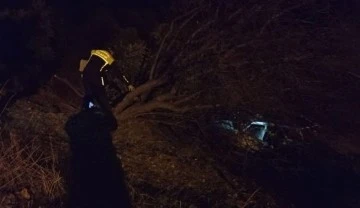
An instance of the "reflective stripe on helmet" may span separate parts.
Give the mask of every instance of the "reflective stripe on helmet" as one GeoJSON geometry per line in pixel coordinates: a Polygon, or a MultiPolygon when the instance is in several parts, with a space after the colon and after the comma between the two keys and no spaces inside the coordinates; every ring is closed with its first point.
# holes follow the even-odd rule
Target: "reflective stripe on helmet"
{"type": "Polygon", "coordinates": [[[111,54],[109,52],[105,50],[92,50],[91,53],[91,55],[94,55],[100,58],[107,64],[104,65],[111,65],[115,60],[111,54]]]}

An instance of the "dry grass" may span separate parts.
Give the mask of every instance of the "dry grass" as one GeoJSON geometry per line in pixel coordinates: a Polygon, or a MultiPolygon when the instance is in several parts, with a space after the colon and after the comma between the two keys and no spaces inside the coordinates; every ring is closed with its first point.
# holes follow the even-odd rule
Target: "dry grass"
{"type": "Polygon", "coordinates": [[[61,169],[64,162],[68,154],[68,147],[63,129],[63,124],[66,120],[68,111],[55,112],[54,104],[58,102],[55,97],[45,91],[41,91],[38,95],[32,97],[28,100],[18,100],[9,110],[7,123],[2,126],[0,145],[0,207],[31,207],[43,205],[54,207],[61,206],[65,193],[65,183],[61,169]],[[40,102],[45,99],[48,102],[40,102]]]}
{"type": "Polygon", "coordinates": [[[196,142],[189,142],[190,138],[177,138],[166,135],[159,131],[155,124],[148,121],[141,120],[137,120],[122,125],[120,130],[114,134],[114,142],[121,157],[123,167],[127,177],[129,190],[131,196],[135,207],[174,207],[178,208],[183,207],[276,207],[274,200],[267,193],[240,177],[231,174],[217,165],[213,160],[213,156],[207,152],[196,142]]]}
{"type": "Polygon", "coordinates": [[[0,207],[11,207],[15,206],[28,207],[32,207],[35,203],[39,203],[35,200],[42,200],[53,201],[63,197],[65,192],[64,187],[64,181],[59,171],[56,157],[54,152],[50,152],[50,155],[45,155],[41,148],[31,143],[25,145],[21,143],[21,138],[17,135],[10,132],[10,138],[8,139],[2,138],[0,149],[0,172],[2,173],[0,176],[0,196],[1,198],[0,207]]]}

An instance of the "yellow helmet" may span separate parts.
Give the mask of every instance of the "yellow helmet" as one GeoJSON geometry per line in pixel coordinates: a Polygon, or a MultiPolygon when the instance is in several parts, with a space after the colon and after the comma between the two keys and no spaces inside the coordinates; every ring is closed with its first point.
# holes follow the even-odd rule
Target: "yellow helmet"
{"type": "Polygon", "coordinates": [[[111,65],[115,60],[111,53],[112,52],[110,52],[106,50],[92,50],[91,53],[91,55],[94,55],[100,58],[104,61],[106,65],[111,65]]]}

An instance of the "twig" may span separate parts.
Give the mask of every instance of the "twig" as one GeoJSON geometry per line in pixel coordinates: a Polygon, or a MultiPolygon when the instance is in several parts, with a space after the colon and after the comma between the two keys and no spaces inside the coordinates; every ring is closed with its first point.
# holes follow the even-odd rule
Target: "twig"
{"type": "Polygon", "coordinates": [[[254,191],[251,196],[250,196],[242,207],[243,208],[247,207],[249,204],[251,200],[255,195],[261,188],[260,187],[254,191]]]}
{"type": "Polygon", "coordinates": [[[348,74],[349,74],[359,79],[360,79],[360,75],[356,74],[352,72],[348,72],[348,74]]]}
{"type": "Polygon", "coordinates": [[[201,91],[199,92],[197,92],[191,95],[185,96],[181,99],[179,99],[174,102],[176,105],[180,105],[181,104],[189,101],[192,100],[197,97],[203,92],[201,91]]]}
{"type": "MultiPolygon", "coordinates": [[[[209,26],[216,21],[214,20],[210,20],[212,21],[209,21],[205,24],[204,24],[195,30],[190,36],[186,42],[183,46],[181,50],[180,48],[180,51],[173,60],[172,63],[175,64],[180,57],[181,57],[185,50],[185,49],[195,37],[199,33],[205,29],[205,28],[209,26]]],[[[200,50],[201,52],[201,49],[200,50]]]]}
{"type": "Polygon", "coordinates": [[[0,114],[0,119],[1,117],[8,105],[11,101],[17,94],[18,93],[14,93],[9,99],[6,103],[0,114]]]}
{"type": "Polygon", "coordinates": [[[286,13],[303,5],[304,4],[300,4],[296,5],[292,7],[285,9],[282,11],[272,16],[263,26],[258,35],[259,36],[261,36],[263,34],[265,30],[268,26],[270,24],[275,20],[277,19],[281,16],[286,13]]]}
{"type": "Polygon", "coordinates": [[[0,91],[0,95],[5,95],[3,92],[3,91],[10,80],[11,79],[7,79],[7,80],[2,87],[0,91]]]}
{"type": "Polygon", "coordinates": [[[151,80],[154,79],[155,73],[156,68],[158,63],[159,58],[164,46],[165,42],[170,35],[172,33],[175,22],[180,19],[190,14],[199,9],[200,8],[196,8],[190,11],[190,12],[178,17],[172,21],[171,25],[170,23],[170,28],[169,30],[164,37],[156,54],[154,62],[151,68],[150,73],[149,79],[151,80]]]}
{"type": "Polygon", "coordinates": [[[84,97],[84,94],[76,89],[69,81],[64,78],[62,78],[56,75],[53,76],[53,77],[62,82],[72,89],[75,93],[76,94],[80,97],[84,97]]]}
{"type": "Polygon", "coordinates": [[[216,21],[214,20],[210,20],[212,21],[209,21],[205,24],[204,24],[201,26],[191,34],[190,38],[188,39],[185,45],[188,45],[192,39],[194,39],[196,35],[202,31],[204,29],[209,26],[216,21]]]}
{"type": "Polygon", "coordinates": [[[228,20],[229,22],[231,20],[235,17],[244,10],[242,9],[244,8],[240,8],[234,12],[233,13],[229,15],[228,20]]]}
{"type": "Polygon", "coordinates": [[[151,68],[150,73],[149,80],[155,79],[154,78],[155,70],[157,66],[159,57],[163,48],[165,41],[172,31],[173,29],[173,22],[172,22],[169,30],[165,36],[162,40],[161,44],[158,50],[153,64],[151,68]]]}
{"type": "Polygon", "coordinates": [[[192,19],[200,12],[195,10],[193,14],[187,19],[186,19],[176,32],[176,33],[172,39],[171,43],[167,46],[166,50],[169,50],[174,43],[180,32],[190,21],[192,19]]]}

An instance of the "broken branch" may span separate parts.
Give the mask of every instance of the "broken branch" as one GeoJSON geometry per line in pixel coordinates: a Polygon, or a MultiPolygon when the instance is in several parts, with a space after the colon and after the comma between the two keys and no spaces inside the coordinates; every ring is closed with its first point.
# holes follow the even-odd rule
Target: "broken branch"
{"type": "Polygon", "coordinates": [[[143,94],[145,94],[149,92],[156,87],[157,87],[163,84],[168,80],[164,77],[159,79],[153,80],[151,80],[140,86],[136,88],[136,90],[127,94],[123,100],[117,105],[115,109],[115,113],[120,113],[135,102],[135,99],[143,94]]]}
{"type": "Polygon", "coordinates": [[[53,77],[62,82],[72,89],[74,93],[80,97],[84,97],[84,93],[83,93],[76,89],[77,88],[73,86],[67,79],[59,77],[60,76],[54,75],[53,77]]]}

